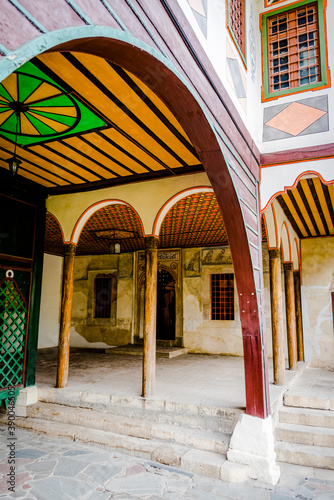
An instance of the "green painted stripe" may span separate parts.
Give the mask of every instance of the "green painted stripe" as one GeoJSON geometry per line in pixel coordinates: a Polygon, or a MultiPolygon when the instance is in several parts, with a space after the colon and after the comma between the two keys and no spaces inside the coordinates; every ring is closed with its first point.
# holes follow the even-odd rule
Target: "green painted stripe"
{"type": "Polygon", "coordinates": [[[257,182],[254,176],[248,168],[245,163],[241,158],[239,154],[229,145],[226,139],[225,140],[221,133],[217,128],[216,125],[213,125],[215,131],[221,140],[228,149],[239,165],[248,177],[253,184],[256,186],[257,182]]]}
{"type": "Polygon", "coordinates": [[[258,237],[259,235],[258,231],[251,227],[249,224],[245,223],[246,228],[247,228],[252,232],[258,237]]]}
{"type": "Polygon", "coordinates": [[[23,14],[30,23],[42,33],[47,33],[48,31],[40,22],[16,0],[9,0],[10,3],[19,10],[19,12],[23,14]]]}
{"type": "Polygon", "coordinates": [[[245,200],[240,197],[239,196],[240,201],[256,216],[258,216],[257,212],[253,209],[250,206],[245,200]]]}
{"type": "Polygon", "coordinates": [[[0,53],[2,53],[2,55],[7,56],[10,54],[9,48],[8,50],[4,45],[0,44],[0,53]]]}
{"type": "Polygon", "coordinates": [[[127,27],[125,25],[119,17],[111,7],[109,3],[105,0],[100,0],[101,2],[114,19],[117,23],[124,31],[128,31],[127,27]]]}
{"type": "Polygon", "coordinates": [[[167,57],[167,55],[165,51],[164,51],[162,47],[154,36],[151,31],[143,20],[142,18],[130,0],[125,0],[127,4],[137,18],[138,20],[155,44],[156,46],[160,51],[163,56],[167,57]]]}
{"type": "Polygon", "coordinates": [[[87,16],[83,10],[78,6],[74,0],[65,0],[66,2],[85,23],[85,24],[90,25],[94,24],[91,19],[87,16]]]}

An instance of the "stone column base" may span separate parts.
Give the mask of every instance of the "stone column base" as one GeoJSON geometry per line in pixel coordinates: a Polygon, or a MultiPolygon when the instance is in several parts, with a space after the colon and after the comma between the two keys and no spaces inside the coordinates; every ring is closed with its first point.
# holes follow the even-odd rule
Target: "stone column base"
{"type": "Polygon", "coordinates": [[[21,417],[26,417],[26,407],[29,405],[36,403],[38,400],[37,386],[29,386],[20,390],[19,394],[16,400],[15,408],[15,412],[16,416],[21,417]]]}
{"type": "Polygon", "coordinates": [[[280,469],[276,462],[276,454],[274,450],[274,441],[272,420],[271,416],[263,419],[245,414],[241,414],[238,422],[231,437],[230,446],[227,455],[228,460],[234,462],[249,465],[249,478],[257,479],[267,484],[274,485],[277,483],[280,477],[280,469]]]}

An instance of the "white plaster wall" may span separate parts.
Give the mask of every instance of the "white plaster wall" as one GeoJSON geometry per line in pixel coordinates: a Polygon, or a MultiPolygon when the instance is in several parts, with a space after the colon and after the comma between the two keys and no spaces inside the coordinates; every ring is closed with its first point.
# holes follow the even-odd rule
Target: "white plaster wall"
{"type": "Polygon", "coordinates": [[[58,346],[61,302],[61,294],[62,276],[63,258],[58,256],[44,254],[44,259],[41,296],[40,316],[39,327],[38,348],[46,348],[58,346]]]}
{"type": "Polygon", "coordinates": [[[273,196],[279,193],[284,193],[289,188],[294,187],[300,177],[307,171],[311,177],[315,174],[319,174],[320,178],[328,182],[334,180],[334,161],[333,157],[328,159],[304,161],[276,166],[261,168],[261,179],[260,190],[261,212],[268,206],[273,196]]]}
{"type": "Polygon", "coordinates": [[[216,0],[207,0],[207,39],[203,34],[189,5],[188,0],[178,0],[181,7],[197,37],[208,56],[212,64],[242,119],[258,145],[261,137],[260,129],[261,131],[262,118],[259,112],[261,97],[261,39],[259,27],[259,11],[261,7],[261,0],[247,0],[246,5],[246,50],[247,68],[245,68],[241,57],[226,26],[226,1],[216,0]],[[241,72],[246,81],[247,104],[245,109],[236,95],[227,77],[226,59],[227,49],[227,42],[230,45],[237,61],[241,72]],[[253,14],[255,33],[256,62],[254,76],[251,70],[251,46],[249,38],[249,34],[251,23],[251,14],[253,14]]]}
{"type": "Polygon", "coordinates": [[[315,238],[302,240],[301,250],[302,260],[302,308],[304,340],[305,360],[314,366],[334,368],[334,339],[332,309],[331,298],[331,288],[334,278],[334,237],[327,238],[315,238]]]}

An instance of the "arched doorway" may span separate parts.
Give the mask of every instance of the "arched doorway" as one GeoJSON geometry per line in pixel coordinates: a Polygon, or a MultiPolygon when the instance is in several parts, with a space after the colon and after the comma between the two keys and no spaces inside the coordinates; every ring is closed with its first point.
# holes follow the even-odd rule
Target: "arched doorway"
{"type": "Polygon", "coordinates": [[[172,274],[167,270],[163,268],[158,269],[157,290],[157,319],[156,336],[157,340],[175,340],[175,312],[176,308],[175,293],[175,280],[172,274]]]}

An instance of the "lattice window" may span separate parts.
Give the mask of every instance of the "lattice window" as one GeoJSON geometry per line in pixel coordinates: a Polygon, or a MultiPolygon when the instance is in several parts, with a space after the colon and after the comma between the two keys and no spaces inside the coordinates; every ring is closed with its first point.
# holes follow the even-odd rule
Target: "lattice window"
{"type": "Polygon", "coordinates": [[[267,18],[268,58],[269,86],[269,93],[274,92],[283,91],[287,89],[294,89],[302,86],[314,84],[321,80],[321,71],[319,45],[318,4],[316,1],[284,12],[280,12],[267,18]]]}
{"type": "Polygon", "coordinates": [[[245,31],[245,4],[244,0],[229,0],[228,5],[228,26],[233,37],[244,59],[246,54],[245,31]]]}
{"type": "Polygon", "coordinates": [[[94,284],[94,295],[95,299],[94,318],[110,318],[111,316],[112,303],[116,300],[117,292],[117,280],[114,272],[113,274],[100,274],[95,277],[94,284]]]}
{"type": "Polygon", "coordinates": [[[0,390],[8,387],[21,385],[23,382],[23,375],[26,331],[27,313],[27,308],[25,300],[14,279],[10,278],[3,278],[0,283],[0,374],[0,390]]]}
{"type": "Polygon", "coordinates": [[[211,320],[234,320],[234,275],[230,273],[231,274],[211,274],[211,320]]]}

